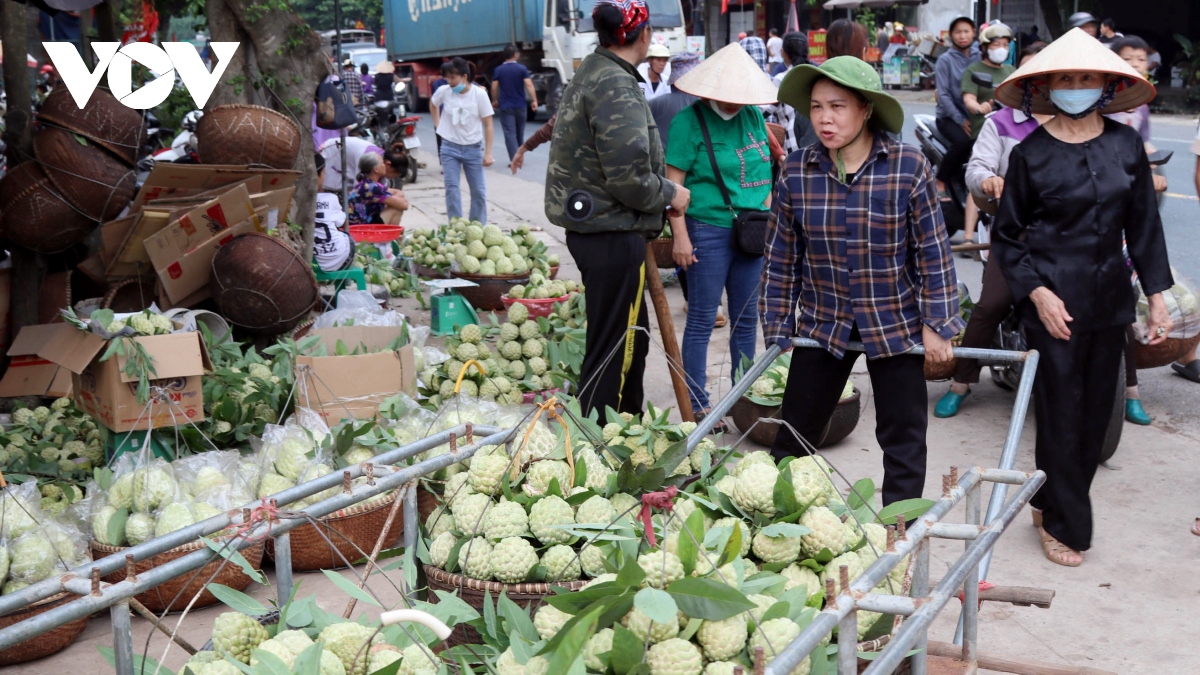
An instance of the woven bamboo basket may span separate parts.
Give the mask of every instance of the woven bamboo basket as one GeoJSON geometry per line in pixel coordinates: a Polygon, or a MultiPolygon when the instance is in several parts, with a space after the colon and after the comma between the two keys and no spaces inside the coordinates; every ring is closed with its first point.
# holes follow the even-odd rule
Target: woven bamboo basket
{"type": "Polygon", "coordinates": [[[115,156],[95,144],[82,145],[72,132],[56,127],[46,127],[33,138],[34,154],[49,179],[68,201],[87,217],[102,222],[116,218],[134,197],[136,173],[115,156]]]}
{"type": "Polygon", "coordinates": [[[4,206],[0,214],[0,233],[11,243],[44,254],[58,253],[76,244],[94,230],[97,223],[74,208],[52,183],[37,162],[25,162],[11,169],[0,181],[0,205],[4,206]]]}
{"type": "Polygon", "coordinates": [[[134,166],[143,143],[145,130],[143,117],[139,111],[128,108],[109,92],[98,87],[82,110],[77,107],[72,96],[65,87],[57,87],[46,97],[38,113],[38,121],[55,125],[76,133],[114,153],[127,166],[134,166]]]}
{"type": "MultiPolygon", "coordinates": [[[[778,418],[780,408],[761,405],[743,396],[735,403],[730,412],[736,427],[743,432],[749,430],[749,438],[756,443],[768,447],[772,446],[780,426],[775,424],[754,424],[761,418],[778,418]]],[[[841,441],[855,429],[861,413],[861,392],[856,388],[853,396],[840,400],[815,447],[822,448],[841,441]]]]}
{"type": "Polygon", "coordinates": [[[441,502],[441,495],[435,492],[425,483],[421,482],[417,494],[417,500],[419,519],[419,523],[425,523],[429,517],[437,508],[441,502]]]}
{"type": "Polygon", "coordinates": [[[254,334],[271,336],[286,333],[302,322],[319,300],[317,283],[310,264],[278,239],[265,234],[247,233],[237,237],[220,248],[213,257],[210,287],[215,303],[229,323],[237,325],[254,334]]]}
{"type": "MultiPolygon", "coordinates": [[[[10,666],[42,658],[57,653],[73,643],[86,628],[89,617],[85,616],[60,626],[40,635],[28,639],[0,652],[0,666],[10,666]]],[[[77,599],[77,596],[64,592],[0,617],[0,630],[77,599]]]]}
{"type": "MultiPolygon", "coordinates": [[[[455,593],[470,606],[482,612],[485,595],[489,592],[494,601],[503,593],[511,600],[523,608],[528,608],[552,594],[549,584],[539,583],[505,584],[468,578],[430,565],[423,565],[430,591],[441,590],[455,593]]],[[[455,628],[447,643],[453,646],[464,644],[478,644],[480,636],[473,628],[461,624],[455,628]]],[[[584,587],[585,580],[558,583],[554,585],[574,591],[584,587]]],[[[429,602],[437,602],[436,596],[432,591],[429,595],[429,602]]]]}
{"type": "Polygon", "coordinates": [[[1134,343],[1134,354],[1137,369],[1148,369],[1166,366],[1175,361],[1196,347],[1200,342],[1200,334],[1187,338],[1169,338],[1156,345],[1148,345],[1138,342],[1134,343]]]}
{"type": "Polygon", "coordinates": [[[479,284],[474,287],[464,287],[456,290],[478,311],[505,311],[506,307],[502,299],[514,285],[528,283],[529,273],[502,275],[493,275],[489,276],[451,271],[451,277],[469,280],[479,284]]]}
{"type": "Polygon", "coordinates": [[[60,311],[64,308],[72,306],[72,296],[71,281],[73,273],[70,269],[65,271],[47,274],[42,280],[40,297],[38,299],[38,321],[43,324],[63,321],[60,311]]]}
{"type": "MultiPolygon", "coordinates": [[[[924,364],[924,372],[926,381],[942,381],[950,379],[954,375],[956,368],[958,359],[956,357],[947,362],[939,364],[932,364],[926,360],[924,364]]],[[[951,340],[952,346],[957,347],[961,346],[962,342],[962,333],[960,333],[951,340]]]]}
{"type": "Polygon", "coordinates": [[[661,237],[651,241],[651,247],[654,254],[656,266],[660,269],[674,269],[678,266],[673,259],[672,255],[673,245],[673,238],[669,237],[661,237]]]}
{"type": "Polygon", "coordinates": [[[419,264],[414,262],[412,265],[412,271],[419,277],[425,279],[441,279],[450,278],[448,273],[438,269],[419,264]]]}
{"type": "MultiPolygon", "coordinates": [[[[397,493],[393,492],[385,499],[368,505],[356,504],[319,519],[320,528],[310,523],[291,530],[290,537],[293,570],[300,571],[343,568],[371,553],[386,522],[397,493]]],[[[403,529],[402,507],[393,522],[384,543],[385,549],[395,543],[403,529]]],[[[268,554],[274,557],[274,539],[268,541],[268,554]]]]}
{"type": "MultiPolygon", "coordinates": [[[[236,565],[218,556],[198,571],[188,572],[136,596],[137,600],[152,612],[161,613],[169,608],[171,612],[182,612],[194,596],[199,595],[193,610],[218,604],[219,600],[204,588],[209,583],[218,583],[240,591],[248,587],[253,581],[236,565]]],[[[196,541],[135,563],[135,573],[139,574],[207,547],[205,543],[196,541]]],[[[263,558],[264,544],[258,543],[241,550],[242,555],[252,567],[259,570],[263,558]]],[[[92,540],[90,544],[93,557],[97,559],[124,552],[128,547],[111,546],[92,540]]],[[[124,570],[102,577],[107,583],[118,583],[126,578],[124,570]]]]}
{"type": "Polygon", "coordinates": [[[248,164],[266,165],[276,169],[290,170],[294,167],[301,148],[301,131],[295,122],[279,112],[260,106],[236,104],[217,106],[206,112],[197,123],[196,132],[201,163],[241,165],[248,164]]]}
{"type": "Polygon", "coordinates": [[[119,312],[136,312],[147,308],[156,301],[155,283],[153,279],[133,277],[113,283],[102,300],[101,307],[119,312]]]}

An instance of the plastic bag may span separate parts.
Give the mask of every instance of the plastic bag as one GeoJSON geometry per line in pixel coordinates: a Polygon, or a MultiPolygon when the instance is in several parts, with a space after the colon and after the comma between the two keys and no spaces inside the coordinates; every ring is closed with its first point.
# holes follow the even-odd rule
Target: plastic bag
{"type": "MultiPolygon", "coordinates": [[[[1168,338],[1181,339],[1191,338],[1200,333],[1200,298],[1185,279],[1172,267],[1172,274],[1176,282],[1174,286],[1162,294],[1173,324],[1172,330],[1168,334],[1168,338]]],[[[1147,326],[1149,322],[1149,306],[1140,284],[1135,283],[1137,320],[1133,325],[1134,336],[1143,344],[1147,344],[1151,338],[1147,326]]]]}
{"type": "Polygon", "coordinates": [[[175,475],[174,468],[167,462],[158,458],[140,464],[130,455],[123,455],[118,461],[117,469],[114,470],[114,479],[107,493],[110,506],[119,509],[129,509],[131,513],[152,514],[167,504],[181,500],[185,495],[175,475]]]}
{"type": "Polygon", "coordinates": [[[213,451],[196,454],[179,460],[174,463],[179,480],[194,502],[211,504],[224,510],[241,506],[254,500],[257,487],[256,475],[246,478],[238,469],[243,457],[236,451],[213,451]]]}
{"type": "Polygon", "coordinates": [[[2,491],[0,498],[0,536],[12,541],[39,527],[46,519],[39,506],[41,497],[35,482],[30,481],[19,485],[10,485],[2,491]]]}
{"type": "Polygon", "coordinates": [[[405,317],[394,310],[386,310],[380,307],[379,302],[370,292],[346,289],[338,293],[336,307],[320,315],[314,320],[313,327],[320,329],[346,325],[363,326],[387,326],[398,327],[404,325],[405,317]]]}

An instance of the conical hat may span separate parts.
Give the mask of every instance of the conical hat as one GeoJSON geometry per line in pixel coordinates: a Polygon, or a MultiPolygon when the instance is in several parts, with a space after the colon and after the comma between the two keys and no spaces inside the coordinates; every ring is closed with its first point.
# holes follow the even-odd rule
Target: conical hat
{"type": "Polygon", "coordinates": [[[765,105],[777,102],[777,91],[771,79],[739,44],[731,43],[715,53],[678,80],[674,85],[676,89],[700,98],[733,104],[750,105],[765,105]]]}
{"type": "Polygon", "coordinates": [[[1010,76],[996,89],[995,96],[1003,105],[1021,110],[1026,81],[1031,89],[1031,113],[1054,115],[1058,112],[1048,99],[1050,76],[1055,73],[1078,71],[1094,72],[1120,78],[1114,98],[1099,111],[1105,114],[1130,110],[1150,101],[1156,94],[1154,86],[1105,45],[1079,28],[1075,28],[1053,42],[1010,76]]]}

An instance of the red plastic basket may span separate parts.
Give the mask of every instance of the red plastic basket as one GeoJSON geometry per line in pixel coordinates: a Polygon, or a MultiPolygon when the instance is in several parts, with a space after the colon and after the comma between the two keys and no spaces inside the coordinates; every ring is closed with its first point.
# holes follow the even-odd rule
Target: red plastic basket
{"type": "Polygon", "coordinates": [[[504,305],[506,311],[515,303],[519,303],[525,305],[528,310],[530,317],[549,317],[553,312],[555,303],[567,303],[570,298],[569,294],[555,298],[537,299],[513,299],[503,295],[501,299],[504,305]]]}
{"type": "Polygon", "coordinates": [[[398,240],[403,236],[404,230],[403,226],[378,224],[349,225],[350,234],[356,243],[384,243],[398,240]]]}

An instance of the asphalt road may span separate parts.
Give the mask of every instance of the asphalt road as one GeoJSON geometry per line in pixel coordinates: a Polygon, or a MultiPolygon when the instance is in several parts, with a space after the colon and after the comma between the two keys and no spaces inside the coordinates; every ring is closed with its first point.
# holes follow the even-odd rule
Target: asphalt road
{"type": "MultiPolygon", "coordinates": [[[[1189,149],[1196,132],[1195,120],[1174,117],[1154,116],[1152,139],[1159,149],[1174,151],[1175,155],[1164,168],[1168,179],[1168,191],[1161,208],[1172,264],[1182,277],[1200,283],[1200,206],[1193,180],[1196,162],[1189,149]]],[[[519,177],[537,183],[543,183],[549,149],[544,146],[535,152],[526,154],[524,167],[517,173],[519,177]]],[[[934,114],[934,105],[929,102],[904,100],[907,117],[903,140],[916,144],[912,114],[934,114]]],[[[489,171],[509,172],[507,154],[500,130],[497,126],[493,154],[497,162],[489,171]]],[[[418,126],[418,134],[425,149],[433,153],[435,140],[431,120],[426,112],[418,126]]],[[[527,123],[526,136],[531,135],[547,118],[543,112],[537,121],[527,123]]],[[[900,97],[920,96],[905,92],[900,97]]]]}

